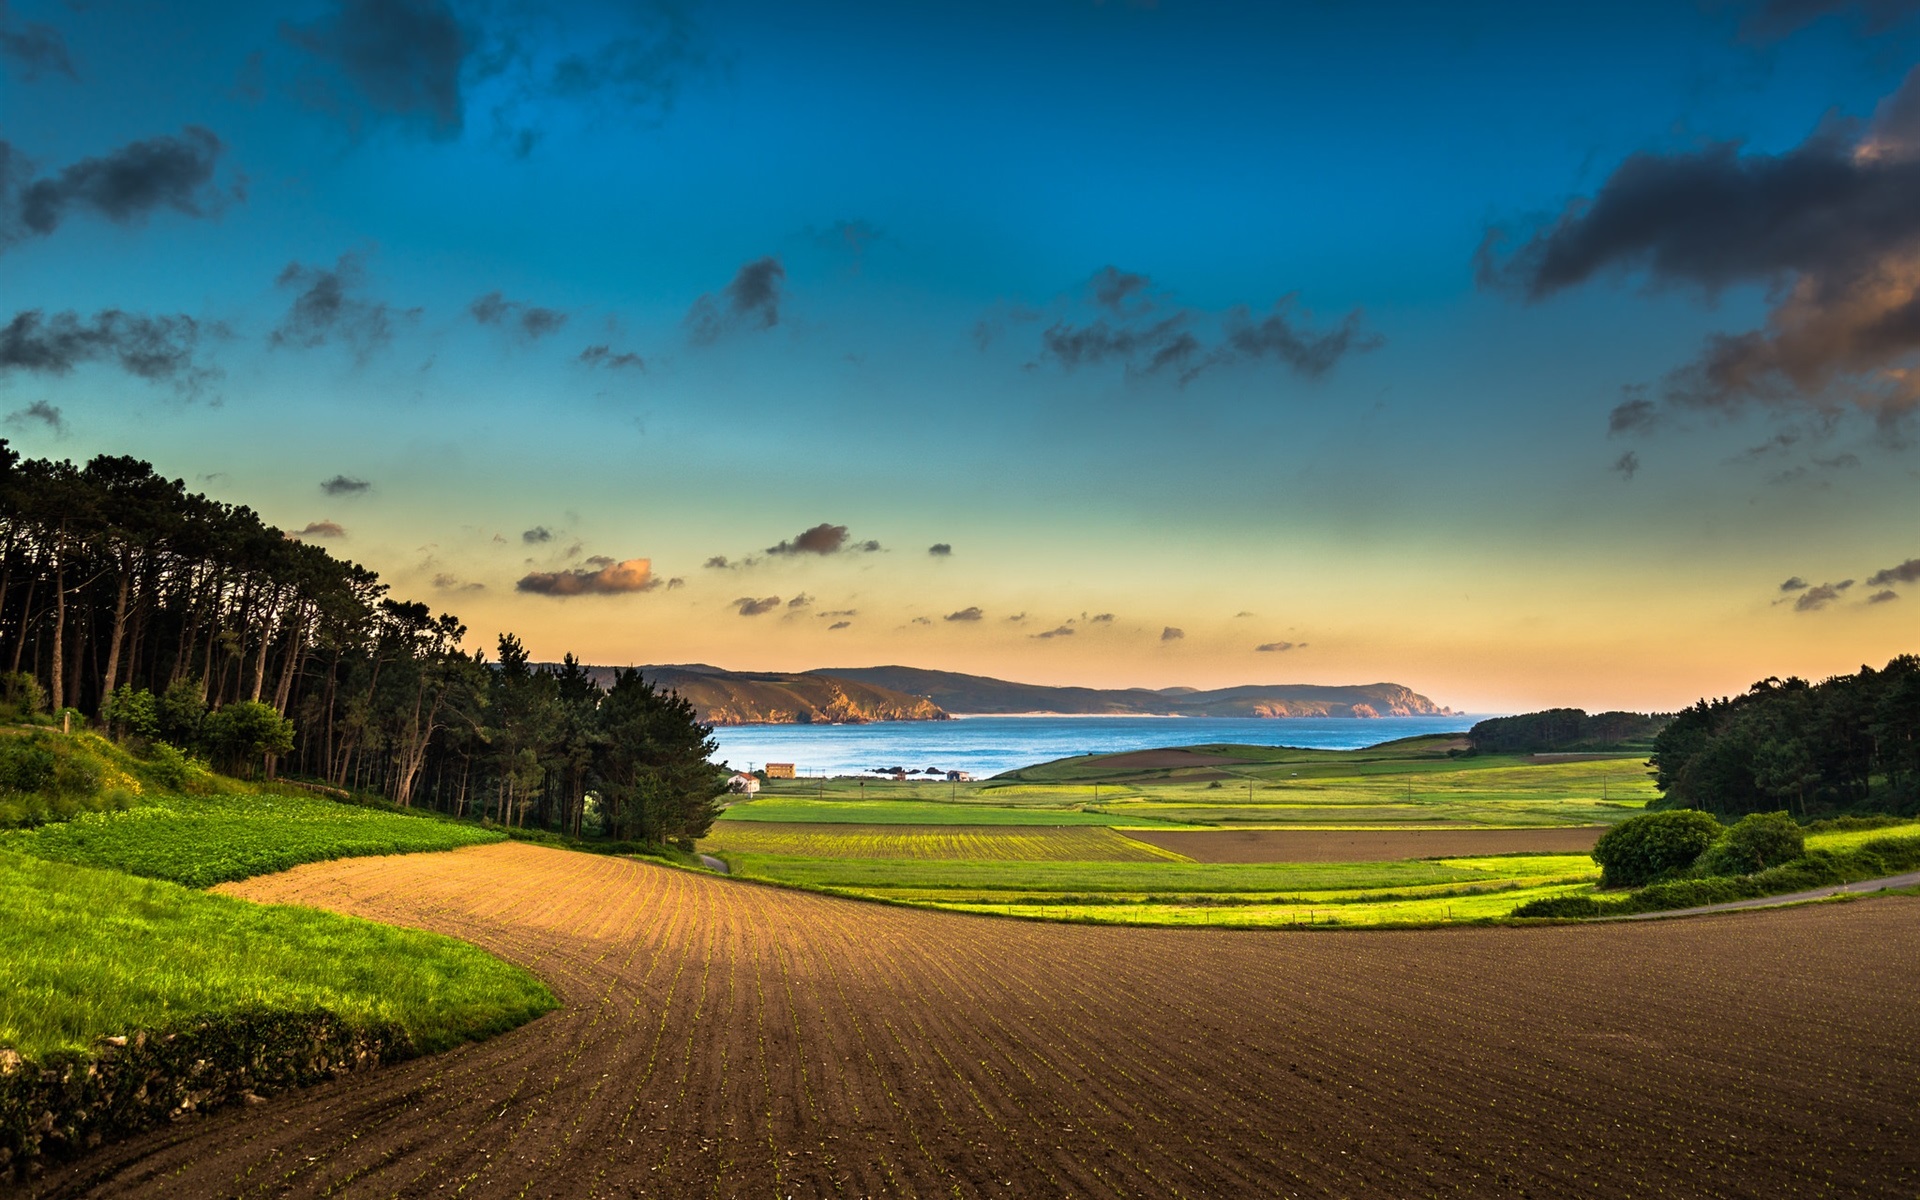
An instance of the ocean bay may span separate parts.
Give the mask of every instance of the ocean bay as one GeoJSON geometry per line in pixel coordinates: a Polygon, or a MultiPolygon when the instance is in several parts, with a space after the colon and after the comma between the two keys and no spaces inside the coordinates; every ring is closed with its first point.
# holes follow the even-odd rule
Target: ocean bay
{"type": "Polygon", "coordinates": [[[1235,718],[1035,715],[959,717],[942,721],[902,721],[859,724],[775,724],[715,726],[716,759],[739,771],[764,767],[767,762],[793,763],[799,776],[868,775],[893,768],[959,770],[980,778],[1072,755],[1218,743],[1327,749],[1357,749],[1400,738],[1465,730],[1481,717],[1467,715],[1357,718],[1235,718]]]}

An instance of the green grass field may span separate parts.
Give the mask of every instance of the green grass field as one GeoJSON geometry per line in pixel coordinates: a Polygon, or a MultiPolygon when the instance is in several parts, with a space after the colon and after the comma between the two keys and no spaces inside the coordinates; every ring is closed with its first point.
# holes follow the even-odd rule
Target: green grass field
{"type": "Polygon", "coordinates": [[[84,1049],[100,1036],[248,1009],[327,1009],[350,1023],[394,1023],[406,1030],[419,1050],[430,1051],[513,1027],[554,1006],[553,996],[532,976],[460,941],[304,908],[261,905],[118,872],[0,853],[0,1043],[33,1060],[55,1050],[84,1049]]]}
{"type": "Polygon", "coordinates": [[[224,794],[202,797],[148,795],[140,806],[119,812],[85,813],[70,820],[0,835],[0,849],[81,865],[107,867],[198,888],[281,870],[303,863],[343,857],[441,850],[499,840],[503,834],[430,816],[367,809],[319,797],[262,791],[258,794],[224,794]]]}
{"type": "Polygon", "coordinates": [[[1542,854],[1375,863],[1197,863],[1139,853],[1125,829],[1476,829],[1608,825],[1635,814],[1655,795],[1643,757],[1609,756],[1575,760],[1462,755],[1459,738],[1427,736],[1351,752],[1219,745],[1059,760],[975,783],[835,780],[770,781],[758,798],[730,806],[700,849],[723,858],[741,876],[896,902],[1024,917],[1143,924],[1272,926],[1442,923],[1498,918],[1533,897],[1591,888],[1599,870],[1586,855],[1542,854]]]}

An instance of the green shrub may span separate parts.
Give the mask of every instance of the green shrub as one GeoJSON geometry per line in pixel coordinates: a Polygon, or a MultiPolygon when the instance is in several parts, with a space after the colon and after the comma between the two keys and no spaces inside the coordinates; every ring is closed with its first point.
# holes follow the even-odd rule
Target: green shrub
{"type": "Polygon", "coordinates": [[[1719,838],[1723,827],[1709,814],[1693,810],[1680,810],[1639,815],[1615,826],[1597,841],[1591,857],[1602,866],[1602,887],[1636,887],[1652,883],[1689,869],[1719,838]]]}
{"type": "Polygon", "coordinates": [[[1702,856],[1699,863],[1702,873],[1712,876],[1748,875],[1801,857],[1805,851],[1803,829],[1785,812],[1749,814],[1726,831],[1725,835],[1702,856]]]}
{"type": "Polygon", "coordinates": [[[213,759],[229,772],[243,770],[250,774],[265,756],[278,756],[291,751],[294,738],[294,723],[282,716],[269,704],[248,700],[231,703],[208,715],[203,722],[201,736],[213,759]]]}
{"type": "Polygon", "coordinates": [[[134,690],[130,684],[123,684],[108,696],[102,707],[101,718],[111,735],[122,740],[130,736],[145,740],[155,739],[160,736],[161,725],[158,699],[147,689],[134,690]]]}
{"type": "Polygon", "coordinates": [[[1591,895],[1580,894],[1542,897],[1528,902],[1514,909],[1510,915],[1517,918],[1590,918],[1613,914],[1622,907],[1619,903],[1605,901],[1591,895]]]}
{"type": "Polygon", "coordinates": [[[216,779],[206,764],[185,754],[171,744],[162,741],[152,743],[147,773],[154,783],[166,790],[185,795],[210,795],[215,789],[216,779]]]}

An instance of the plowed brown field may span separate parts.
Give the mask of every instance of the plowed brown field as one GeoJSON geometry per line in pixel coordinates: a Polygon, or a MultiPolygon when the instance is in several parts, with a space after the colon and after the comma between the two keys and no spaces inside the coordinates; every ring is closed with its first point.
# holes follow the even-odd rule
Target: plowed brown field
{"type": "Polygon", "coordinates": [[[1903,1196],[1920,1187],[1920,900],[1905,898],[1641,925],[1324,934],[1050,926],[863,904],[511,843],[445,853],[323,863],[232,888],[253,898],[311,904],[465,936],[544,975],[566,1007],[493,1041],[164,1129],[59,1170],[30,1190],[57,1196],[1283,1196],[1903,1196]]]}
{"type": "Polygon", "coordinates": [[[1518,829],[1404,830],[1200,830],[1194,831],[1126,830],[1127,836],[1206,863],[1325,862],[1375,862],[1428,857],[1473,857],[1514,853],[1583,853],[1591,850],[1604,829],[1600,827],[1543,827],[1518,829]]]}

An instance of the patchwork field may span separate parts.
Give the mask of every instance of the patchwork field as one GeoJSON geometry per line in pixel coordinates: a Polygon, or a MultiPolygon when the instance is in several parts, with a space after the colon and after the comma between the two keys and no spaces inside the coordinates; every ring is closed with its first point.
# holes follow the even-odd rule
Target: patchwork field
{"type": "Polygon", "coordinates": [[[1459,857],[1511,854],[1583,854],[1589,852],[1605,828],[1573,826],[1525,829],[1411,830],[1286,830],[1252,829],[1175,831],[1131,829],[1126,836],[1199,862],[1218,863],[1311,862],[1369,862],[1416,858],[1459,857]]]}
{"type": "Polygon", "coordinates": [[[564,999],[563,1009],[492,1041],[156,1131],[56,1171],[24,1190],[35,1196],[924,1196],[1607,1195],[1912,1197],[1920,1171],[1920,900],[1907,897],[1647,925],[1302,935],[1053,926],[863,904],[508,842],[440,854],[327,862],[221,889],[263,900],[314,905],[461,936],[538,972],[564,999]]]}
{"type": "Polygon", "coordinates": [[[764,855],[829,859],[967,860],[1002,862],[1084,861],[1146,862],[1181,861],[1181,854],[1099,826],[1072,826],[870,825],[812,823],[727,822],[700,843],[704,852],[721,856],[764,855]]]}

